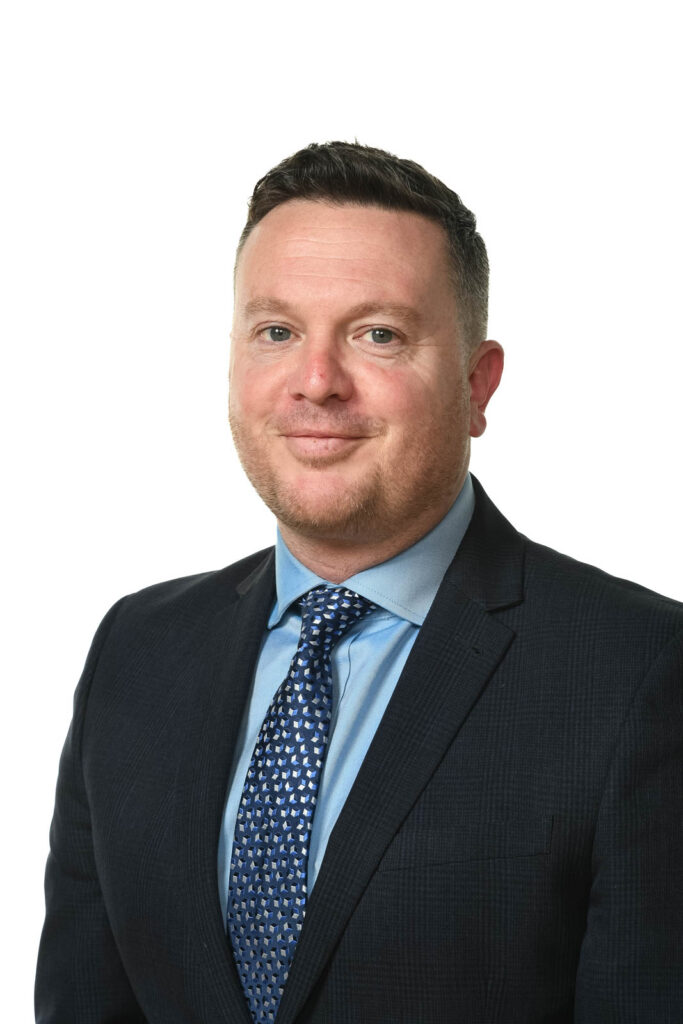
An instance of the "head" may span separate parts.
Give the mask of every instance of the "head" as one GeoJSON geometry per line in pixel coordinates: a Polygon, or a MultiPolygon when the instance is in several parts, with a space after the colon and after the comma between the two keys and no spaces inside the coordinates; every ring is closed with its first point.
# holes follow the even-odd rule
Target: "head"
{"type": "Polygon", "coordinates": [[[299,558],[321,571],[321,554],[346,553],[345,575],[386,558],[415,542],[442,518],[462,485],[469,461],[469,439],[485,429],[484,410],[502,372],[502,349],[480,337],[485,323],[486,255],[473,218],[451,191],[416,165],[364,147],[337,143],[307,149],[281,164],[256,186],[236,263],[230,403],[231,423],[238,451],[251,482],[278,518],[286,542],[299,558]]]}
{"type": "Polygon", "coordinates": [[[470,351],[487,338],[489,268],[486,247],[476,228],[476,218],[454,191],[414,161],[399,158],[383,150],[354,143],[332,142],[325,144],[312,144],[285,159],[257,182],[250,200],[247,220],[237,247],[236,267],[244,244],[255,226],[275,207],[290,200],[303,199],[339,204],[354,204],[418,213],[441,226],[445,235],[451,279],[456,297],[461,341],[470,351]]]}

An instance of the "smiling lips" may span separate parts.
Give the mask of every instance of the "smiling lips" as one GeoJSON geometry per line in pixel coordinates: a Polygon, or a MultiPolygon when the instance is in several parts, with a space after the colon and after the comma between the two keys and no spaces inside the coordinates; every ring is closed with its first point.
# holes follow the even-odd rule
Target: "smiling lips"
{"type": "Polygon", "coordinates": [[[296,428],[294,432],[282,434],[290,451],[295,455],[311,458],[317,456],[326,456],[343,453],[367,438],[366,435],[337,433],[320,430],[307,431],[296,428]]]}

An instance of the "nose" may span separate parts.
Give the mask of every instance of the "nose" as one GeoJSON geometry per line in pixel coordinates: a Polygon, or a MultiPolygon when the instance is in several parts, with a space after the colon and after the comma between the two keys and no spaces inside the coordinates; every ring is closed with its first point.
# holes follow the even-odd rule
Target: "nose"
{"type": "Polygon", "coordinates": [[[346,402],[351,397],[353,390],[352,376],[344,360],[344,354],[341,348],[342,343],[332,336],[306,338],[300,345],[295,353],[288,383],[289,395],[296,399],[306,399],[311,402],[320,405],[333,398],[346,402]]]}

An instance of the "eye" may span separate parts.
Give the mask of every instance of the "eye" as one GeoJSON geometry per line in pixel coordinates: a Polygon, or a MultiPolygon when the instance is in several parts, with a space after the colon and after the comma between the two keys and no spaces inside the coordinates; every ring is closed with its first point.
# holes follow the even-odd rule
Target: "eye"
{"type": "Polygon", "coordinates": [[[369,339],[376,344],[383,345],[388,344],[396,340],[396,334],[391,329],[380,327],[376,327],[365,332],[365,336],[370,338],[369,339]]]}
{"type": "Polygon", "coordinates": [[[275,342],[284,342],[290,340],[292,333],[289,329],[278,325],[274,325],[263,329],[263,333],[267,340],[275,342]]]}

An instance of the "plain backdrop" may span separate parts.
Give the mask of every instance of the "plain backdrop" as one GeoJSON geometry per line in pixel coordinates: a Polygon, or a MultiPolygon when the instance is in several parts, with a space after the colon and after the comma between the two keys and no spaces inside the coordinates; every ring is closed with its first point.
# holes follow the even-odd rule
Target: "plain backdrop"
{"type": "Polygon", "coordinates": [[[681,260],[680,47],[674,2],[468,3],[359,2],[235,5],[224,2],[23,0],[4,4],[0,22],[2,379],[3,499],[2,612],[3,638],[2,794],[3,1020],[31,1021],[34,964],[43,911],[42,881],[59,753],[70,718],[72,696],[95,625],[118,596],[159,580],[219,567],[273,540],[274,523],[242,476],[226,429],[227,376],[233,254],[254,181],[287,154],[313,140],[357,139],[417,160],[452,186],[477,215],[492,265],[490,332],[508,353],[503,385],[490,406],[489,430],[474,446],[472,465],[493,499],[519,529],[542,542],[670,595],[683,596],[681,542],[681,260]]]}

